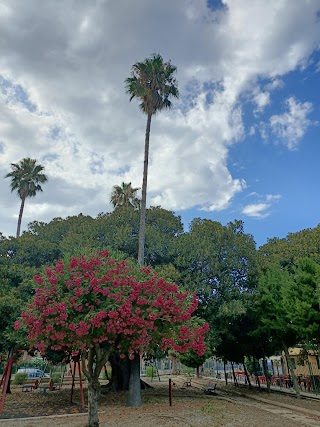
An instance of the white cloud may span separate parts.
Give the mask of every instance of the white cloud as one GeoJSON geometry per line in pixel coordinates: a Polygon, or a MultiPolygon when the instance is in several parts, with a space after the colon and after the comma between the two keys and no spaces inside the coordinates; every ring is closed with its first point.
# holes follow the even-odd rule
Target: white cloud
{"type": "Polygon", "coordinates": [[[266,209],[269,209],[270,205],[265,203],[259,203],[257,204],[251,204],[247,205],[243,208],[242,213],[248,216],[256,218],[264,218],[268,216],[269,214],[266,209]]]}
{"type": "Polygon", "coordinates": [[[268,90],[272,91],[279,88],[282,88],[283,86],[284,85],[282,80],[278,78],[273,78],[275,79],[272,79],[270,83],[269,83],[265,86],[266,90],[268,90]]]}
{"type": "Polygon", "coordinates": [[[269,194],[267,195],[266,196],[266,201],[269,202],[276,202],[280,200],[282,196],[278,194],[276,195],[269,194]]]}
{"type": "Polygon", "coordinates": [[[291,150],[296,148],[300,140],[304,135],[311,123],[310,119],[308,117],[313,108],[310,102],[301,103],[295,100],[293,96],[286,100],[286,106],[288,111],[280,115],[274,115],[270,118],[270,122],[272,133],[276,136],[291,150]]]}
{"type": "MultiPolygon", "coordinates": [[[[124,89],[124,79],[129,75],[131,65],[157,51],[177,66],[181,99],[171,112],[158,114],[152,121],[148,197],[149,203],[176,210],[196,207],[207,211],[224,209],[229,206],[234,196],[243,190],[245,183],[241,176],[232,176],[228,166],[229,146],[245,139],[240,96],[256,87],[259,77],[271,82],[257,93],[255,101],[258,108],[264,108],[270,100],[269,92],[280,85],[281,77],[305,63],[320,40],[316,15],[320,5],[319,0],[313,2],[225,0],[226,9],[210,11],[205,0],[170,1],[153,2],[152,9],[148,0],[106,2],[98,0],[77,0],[54,2],[40,2],[36,0],[2,0],[0,8],[0,36],[1,42],[0,73],[10,85],[5,88],[0,82],[0,131],[1,139],[0,176],[8,172],[9,164],[25,156],[35,157],[45,164],[49,180],[42,194],[26,204],[26,222],[35,214],[38,220],[49,220],[55,216],[83,213],[93,215],[110,209],[109,196],[113,185],[125,180],[141,187],[144,137],[146,118],[141,114],[135,101],[130,104],[124,89]]],[[[11,195],[7,180],[0,180],[1,205],[7,207],[0,212],[1,231],[14,234],[18,199],[11,195]]],[[[280,134],[289,132],[287,124],[277,115],[275,127],[280,134]]],[[[294,111],[302,113],[304,104],[297,104],[294,111]]]]}
{"type": "Polygon", "coordinates": [[[255,192],[252,192],[247,195],[247,197],[253,197],[257,198],[257,203],[247,204],[242,210],[242,214],[246,215],[250,217],[261,219],[266,217],[270,215],[272,206],[280,200],[282,196],[279,194],[268,194],[264,196],[259,194],[255,192]]]}
{"type": "Polygon", "coordinates": [[[253,100],[256,105],[256,107],[254,111],[254,113],[259,113],[263,111],[266,106],[270,104],[270,93],[268,92],[263,92],[258,90],[254,93],[253,98],[253,100]]]}

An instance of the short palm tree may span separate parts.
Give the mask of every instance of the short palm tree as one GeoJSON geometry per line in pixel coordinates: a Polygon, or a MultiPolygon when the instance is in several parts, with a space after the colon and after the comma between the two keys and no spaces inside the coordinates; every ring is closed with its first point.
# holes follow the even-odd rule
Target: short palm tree
{"type": "Polygon", "coordinates": [[[110,201],[115,209],[121,207],[139,209],[140,207],[140,199],[136,196],[136,192],[140,189],[138,188],[133,188],[131,183],[124,183],[123,181],[121,186],[115,185],[111,194],[110,201]]]}
{"type": "Polygon", "coordinates": [[[34,159],[28,158],[23,158],[17,163],[11,163],[12,172],[8,173],[4,178],[11,178],[11,191],[17,191],[19,198],[20,196],[21,202],[17,227],[16,237],[18,238],[20,234],[21,225],[23,212],[26,198],[35,196],[37,192],[42,191],[41,184],[45,183],[48,179],[46,175],[42,171],[44,170],[44,166],[36,163],[38,162],[34,159]]]}
{"type": "Polygon", "coordinates": [[[140,108],[147,116],[147,120],[145,136],[144,163],[141,204],[140,215],[138,262],[142,267],[144,263],[145,222],[146,208],[147,181],[148,173],[149,147],[150,132],[152,116],[163,109],[170,109],[172,105],[170,97],[178,98],[179,94],[176,80],[174,76],[177,68],[169,62],[164,62],[161,54],[154,54],[143,62],[137,62],[132,67],[131,76],[125,80],[127,93],[130,95],[130,101],[134,98],[138,98],[140,108]]]}

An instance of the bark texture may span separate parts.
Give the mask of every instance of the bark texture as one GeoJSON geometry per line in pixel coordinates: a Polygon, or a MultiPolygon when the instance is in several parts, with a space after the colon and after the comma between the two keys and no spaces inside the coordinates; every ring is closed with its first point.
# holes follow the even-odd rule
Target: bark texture
{"type": "Polygon", "coordinates": [[[141,405],[141,394],[140,371],[140,356],[139,354],[135,354],[134,358],[131,362],[131,367],[129,387],[128,397],[127,402],[127,406],[136,407],[142,406],[141,405]]]}
{"type": "Polygon", "coordinates": [[[88,351],[89,352],[83,351],[81,357],[82,370],[88,381],[88,427],[99,427],[98,407],[101,387],[99,381],[99,376],[103,367],[106,363],[113,349],[111,348],[107,351],[100,348],[99,344],[95,343],[88,351]]]}
{"type": "Polygon", "coordinates": [[[138,255],[138,262],[140,266],[144,266],[144,256],[145,234],[145,226],[146,206],[147,184],[148,172],[149,146],[151,122],[152,115],[148,113],[145,137],[144,165],[143,175],[142,192],[141,204],[140,213],[139,238],[138,255]]]}
{"type": "Polygon", "coordinates": [[[24,209],[25,202],[25,198],[22,198],[21,201],[20,209],[19,214],[17,228],[16,237],[17,239],[20,235],[21,226],[23,213],[24,209]]]}
{"type": "Polygon", "coordinates": [[[98,379],[94,379],[91,381],[89,381],[88,386],[88,410],[89,414],[88,423],[88,427],[99,427],[98,407],[99,403],[100,391],[100,384],[98,379]]]}
{"type": "Polygon", "coordinates": [[[290,375],[292,379],[294,388],[296,393],[296,397],[300,399],[301,398],[300,389],[297,378],[293,369],[292,368],[290,363],[289,362],[289,357],[290,359],[288,348],[284,342],[283,344],[284,350],[287,364],[288,370],[289,368],[290,375]]]}

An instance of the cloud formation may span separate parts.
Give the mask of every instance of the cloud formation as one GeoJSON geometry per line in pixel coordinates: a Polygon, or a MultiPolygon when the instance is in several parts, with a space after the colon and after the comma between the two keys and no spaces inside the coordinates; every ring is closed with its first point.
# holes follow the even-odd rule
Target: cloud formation
{"type": "MultiPolygon", "coordinates": [[[[231,205],[234,196],[246,187],[242,176],[232,176],[228,166],[228,153],[233,144],[244,143],[245,132],[241,95],[249,92],[260,110],[269,104],[272,89],[280,85],[282,76],[306,63],[320,39],[317,18],[320,2],[278,0],[268,1],[224,0],[224,8],[210,9],[206,0],[164,1],[154,3],[152,9],[148,0],[106,2],[102,0],[77,0],[54,2],[40,2],[36,0],[3,0],[0,6],[0,36],[1,42],[0,73],[0,173],[3,177],[9,169],[9,164],[27,156],[36,158],[45,165],[49,180],[44,192],[26,204],[25,219],[49,220],[53,217],[82,213],[94,215],[111,209],[109,198],[113,185],[126,181],[141,187],[145,120],[134,101],[130,105],[123,83],[133,63],[144,59],[153,52],[159,52],[177,66],[181,98],[172,111],[155,116],[152,123],[148,199],[149,204],[175,210],[194,208],[210,211],[221,210],[231,205]],[[255,92],[258,80],[262,75],[270,86],[255,92]]],[[[294,148],[309,125],[308,118],[311,106],[290,98],[287,112],[269,119],[272,130],[281,139],[285,138],[289,149],[294,148]],[[299,125],[293,126],[290,119],[298,121],[299,125]]],[[[8,182],[0,180],[2,207],[0,219],[4,233],[14,233],[18,202],[10,194],[8,182]]]]}
{"type": "Polygon", "coordinates": [[[309,102],[302,103],[295,100],[293,96],[286,100],[287,111],[283,114],[271,116],[270,120],[271,130],[273,134],[277,137],[291,150],[295,149],[307,130],[311,123],[311,121],[308,117],[313,108],[312,104],[309,102]]]}
{"type": "Polygon", "coordinates": [[[242,212],[244,215],[258,219],[262,219],[267,217],[270,215],[272,206],[276,203],[281,199],[281,195],[277,194],[276,195],[268,194],[264,196],[260,195],[255,192],[253,192],[248,195],[248,197],[254,197],[258,199],[258,202],[249,204],[243,207],[242,212]]]}

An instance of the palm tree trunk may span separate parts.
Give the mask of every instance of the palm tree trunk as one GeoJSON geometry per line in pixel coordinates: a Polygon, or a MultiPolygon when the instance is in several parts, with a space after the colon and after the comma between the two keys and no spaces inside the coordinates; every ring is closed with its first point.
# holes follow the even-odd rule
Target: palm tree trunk
{"type": "Polygon", "coordinates": [[[140,214],[139,239],[138,254],[138,262],[140,266],[144,266],[144,256],[145,234],[145,226],[146,206],[147,184],[148,170],[149,148],[150,131],[152,114],[148,114],[147,119],[145,138],[144,164],[143,176],[142,191],[141,205],[140,214]]]}
{"type": "Polygon", "coordinates": [[[22,219],[24,207],[25,202],[25,198],[22,198],[21,201],[20,209],[19,214],[17,228],[16,237],[17,239],[20,235],[20,232],[22,219]]]}

